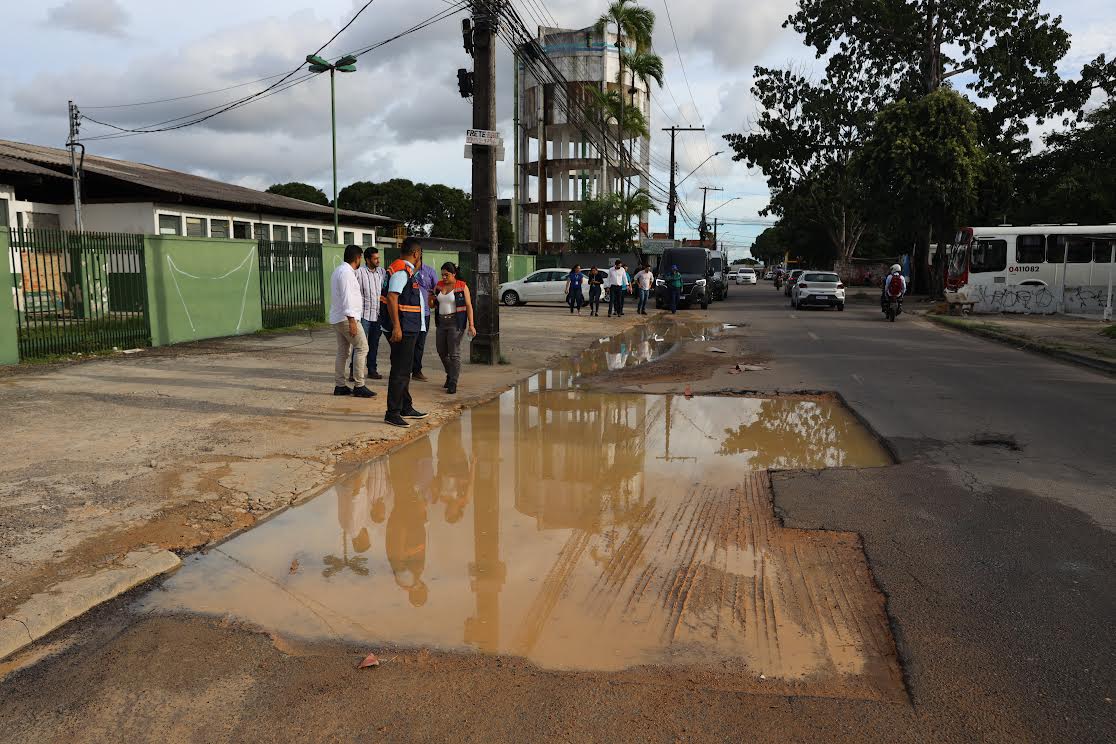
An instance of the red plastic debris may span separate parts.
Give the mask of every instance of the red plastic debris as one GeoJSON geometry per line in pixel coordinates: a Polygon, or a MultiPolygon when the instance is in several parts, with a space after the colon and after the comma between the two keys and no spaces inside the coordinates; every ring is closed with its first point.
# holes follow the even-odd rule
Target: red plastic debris
{"type": "Polygon", "coordinates": [[[358,670],[363,668],[379,666],[380,662],[374,653],[369,653],[358,666],[358,670]]]}
{"type": "Polygon", "coordinates": [[[684,390],[684,397],[687,399],[691,399],[693,396],[691,385],[687,384],[684,390]]]}

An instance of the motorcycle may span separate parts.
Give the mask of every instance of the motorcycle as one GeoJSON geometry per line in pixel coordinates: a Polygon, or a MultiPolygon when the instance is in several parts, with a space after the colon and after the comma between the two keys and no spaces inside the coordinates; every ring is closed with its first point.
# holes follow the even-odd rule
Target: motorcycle
{"type": "Polygon", "coordinates": [[[889,321],[894,322],[896,318],[902,311],[902,300],[901,296],[890,296],[885,301],[883,309],[884,312],[889,321]]]}

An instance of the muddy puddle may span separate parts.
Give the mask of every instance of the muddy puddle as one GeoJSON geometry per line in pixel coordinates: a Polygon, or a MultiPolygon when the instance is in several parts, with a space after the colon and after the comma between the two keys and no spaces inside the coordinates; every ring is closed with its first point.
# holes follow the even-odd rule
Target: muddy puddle
{"type": "MultiPolygon", "coordinates": [[[[386,456],[362,465],[328,491],[208,553],[191,559],[159,589],[139,600],[143,611],[200,613],[236,619],[289,637],[358,639],[373,648],[398,645],[518,655],[547,668],[615,671],[650,665],[705,670],[738,679],[783,681],[786,691],[881,698],[902,687],[885,614],[854,535],[782,529],[774,518],[766,469],[889,465],[885,449],[835,400],[584,393],[573,384],[591,365],[619,363],[607,341],[566,367],[535,375],[495,400],[386,456]]],[[[679,339],[648,330],[627,353],[651,359],[668,352],[679,339]]]]}

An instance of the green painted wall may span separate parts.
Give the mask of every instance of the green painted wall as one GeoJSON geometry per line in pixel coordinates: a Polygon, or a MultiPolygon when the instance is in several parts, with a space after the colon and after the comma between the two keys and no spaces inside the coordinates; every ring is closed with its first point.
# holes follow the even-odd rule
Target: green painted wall
{"type": "Polygon", "coordinates": [[[324,312],[322,320],[328,322],[331,298],[330,280],[333,272],[343,261],[344,257],[345,245],[337,244],[323,244],[322,250],[323,254],[322,266],[323,308],[324,312]]]}
{"type": "Polygon", "coordinates": [[[256,242],[249,240],[215,240],[174,236],[145,236],[145,250],[152,342],[156,346],[208,338],[252,333],[262,328],[260,286],[256,242]]]}
{"type": "Polygon", "coordinates": [[[17,364],[19,360],[18,337],[18,321],[15,301],[14,280],[10,270],[9,233],[6,227],[0,229],[0,364],[17,364]]]}

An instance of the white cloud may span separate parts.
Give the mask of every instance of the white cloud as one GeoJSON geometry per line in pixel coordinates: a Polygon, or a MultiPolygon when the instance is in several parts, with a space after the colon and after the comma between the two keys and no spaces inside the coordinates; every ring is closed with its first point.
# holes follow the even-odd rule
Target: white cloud
{"type": "Polygon", "coordinates": [[[78,32],[116,37],[125,36],[129,15],[117,0],[68,0],[60,5],[47,9],[46,24],[78,32]]]}

